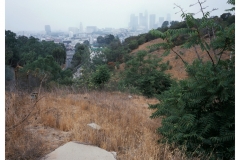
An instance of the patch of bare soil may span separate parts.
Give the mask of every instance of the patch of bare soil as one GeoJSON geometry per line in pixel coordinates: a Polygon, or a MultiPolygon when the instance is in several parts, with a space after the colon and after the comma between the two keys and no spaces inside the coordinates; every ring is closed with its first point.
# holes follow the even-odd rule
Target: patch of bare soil
{"type": "Polygon", "coordinates": [[[34,135],[38,135],[38,136],[42,141],[43,142],[45,147],[46,147],[47,152],[54,150],[60,146],[70,141],[71,139],[71,132],[68,132],[62,131],[58,129],[42,125],[43,124],[39,124],[35,125],[29,125],[24,128],[28,131],[30,131],[30,133],[34,135]]]}

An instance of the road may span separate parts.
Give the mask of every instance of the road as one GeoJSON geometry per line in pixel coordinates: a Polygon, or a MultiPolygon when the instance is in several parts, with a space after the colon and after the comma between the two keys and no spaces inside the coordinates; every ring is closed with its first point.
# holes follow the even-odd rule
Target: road
{"type": "Polygon", "coordinates": [[[74,53],[75,55],[75,50],[68,50],[66,53],[66,68],[67,68],[71,67],[71,63],[74,53]]]}

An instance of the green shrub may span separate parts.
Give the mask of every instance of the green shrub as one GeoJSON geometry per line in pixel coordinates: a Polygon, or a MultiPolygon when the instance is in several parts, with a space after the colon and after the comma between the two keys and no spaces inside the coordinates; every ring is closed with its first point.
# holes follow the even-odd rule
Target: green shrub
{"type": "Polygon", "coordinates": [[[107,66],[108,65],[100,65],[102,66],[98,66],[96,70],[92,75],[92,80],[93,84],[97,86],[98,87],[102,88],[106,82],[108,82],[110,78],[110,72],[107,66]]]}
{"type": "Polygon", "coordinates": [[[166,63],[162,63],[160,64],[161,59],[157,58],[155,57],[157,56],[147,55],[147,51],[143,50],[138,52],[137,52],[135,57],[134,57],[126,63],[125,70],[123,74],[123,78],[126,85],[127,83],[128,87],[135,87],[145,96],[151,97],[155,95],[155,94],[159,94],[170,87],[171,81],[170,82],[170,77],[163,72],[165,70],[168,68],[166,63]]]}
{"type": "Polygon", "coordinates": [[[137,48],[138,48],[138,44],[137,40],[134,40],[130,41],[130,43],[128,45],[131,50],[133,50],[137,48]]]}
{"type": "MultiPolygon", "coordinates": [[[[235,25],[234,23],[226,27],[222,26],[210,18],[210,12],[203,13],[202,19],[195,19],[191,13],[184,13],[180,7],[176,5],[182,12],[182,18],[186,20],[187,27],[178,29],[169,29],[163,33],[159,31],[152,31],[153,34],[158,35],[166,41],[160,44],[167,52],[173,51],[179,59],[180,58],[184,64],[188,74],[188,78],[172,85],[170,89],[161,94],[158,98],[161,103],[149,107],[156,110],[151,117],[153,118],[162,117],[162,124],[158,131],[163,137],[162,142],[166,142],[178,147],[185,151],[190,158],[202,155],[206,158],[215,159],[235,159],[235,72],[235,25]],[[202,51],[209,60],[205,63],[196,50],[194,51],[199,59],[193,61],[193,65],[189,65],[182,56],[182,53],[175,50],[174,39],[180,35],[185,35],[189,38],[180,46],[187,49],[194,48],[199,45],[202,51]],[[209,31],[209,34],[214,35],[214,38],[203,38],[202,32],[209,31]],[[221,60],[224,52],[230,53],[230,59],[221,60]],[[211,31],[207,30],[212,27],[211,31]]],[[[226,3],[235,4],[235,0],[230,0],[226,3]]],[[[200,1],[197,4],[202,8],[200,1]]]]}
{"type": "Polygon", "coordinates": [[[235,71],[232,62],[222,62],[218,66],[214,66],[209,62],[203,64],[196,60],[193,65],[188,67],[187,71],[189,74],[190,78],[186,80],[183,80],[171,86],[169,90],[163,93],[157,98],[162,102],[149,108],[158,109],[152,114],[151,118],[162,117],[162,125],[158,130],[164,137],[162,140],[163,143],[167,142],[171,144],[176,144],[181,147],[187,149],[187,153],[192,154],[194,151],[197,156],[203,153],[210,156],[211,152],[214,159],[222,158],[229,159],[234,157],[235,143],[234,141],[235,137],[235,83],[235,71]]]}
{"type": "Polygon", "coordinates": [[[139,35],[138,41],[138,45],[140,45],[146,42],[145,35],[141,35],[140,37],[139,35]]]}

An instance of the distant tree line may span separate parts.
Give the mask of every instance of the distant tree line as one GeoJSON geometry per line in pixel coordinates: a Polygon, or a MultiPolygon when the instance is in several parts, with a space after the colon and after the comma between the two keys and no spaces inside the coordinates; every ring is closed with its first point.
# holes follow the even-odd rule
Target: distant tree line
{"type": "MultiPolygon", "coordinates": [[[[46,75],[49,81],[53,80],[59,82],[67,76],[65,75],[71,76],[70,71],[68,70],[63,71],[62,68],[65,63],[66,57],[66,49],[64,44],[57,44],[52,41],[41,41],[38,39],[31,36],[31,37],[22,36],[18,36],[13,32],[9,30],[5,30],[5,56],[6,76],[10,71],[8,67],[19,68],[14,70],[17,71],[19,75],[26,75],[27,77],[31,77],[31,75],[41,78],[41,76],[46,75]]],[[[8,77],[8,80],[13,79],[8,77]]]]}

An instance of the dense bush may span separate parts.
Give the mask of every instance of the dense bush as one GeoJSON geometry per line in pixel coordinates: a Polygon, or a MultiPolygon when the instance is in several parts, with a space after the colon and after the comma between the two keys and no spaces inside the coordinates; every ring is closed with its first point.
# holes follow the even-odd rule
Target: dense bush
{"type": "Polygon", "coordinates": [[[76,67],[81,64],[81,65],[85,65],[83,64],[86,63],[90,62],[90,51],[88,46],[84,44],[77,43],[75,46],[75,55],[74,53],[73,58],[71,62],[71,63],[73,67],[76,67]]]}
{"type": "Polygon", "coordinates": [[[10,66],[15,67],[18,65],[24,66],[25,65],[31,63],[41,57],[44,58],[49,55],[53,56],[55,62],[56,62],[60,65],[64,64],[66,59],[66,49],[64,45],[62,44],[57,44],[51,41],[39,41],[39,39],[32,37],[20,36],[16,36],[16,34],[8,30],[9,31],[5,31],[5,64],[10,66]]]}
{"type": "MultiPolygon", "coordinates": [[[[175,53],[177,57],[181,59],[185,66],[188,74],[188,78],[175,83],[166,91],[157,97],[161,103],[149,107],[156,110],[150,118],[162,117],[162,125],[158,128],[158,132],[163,135],[163,139],[159,142],[169,143],[182,149],[191,157],[202,156],[203,158],[220,159],[234,159],[235,155],[235,68],[235,23],[225,27],[208,16],[211,14],[202,10],[203,17],[199,19],[194,18],[192,14],[182,12],[182,17],[186,20],[187,27],[178,29],[169,29],[163,33],[159,31],[152,31],[152,33],[164,39],[166,42],[160,44],[161,47],[165,48],[168,53],[171,51],[175,53]],[[181,47],[188,49],[199,45],[210,61],[204,62],[196,50],[197,59],[190,66],[184,59],[175,49],[175,38],[180,35],[185,35],[189,37],[183,43],[181,47]],[[230,59],[221,59],[226,50],[230,55],[230,59]],[[208,31],[208,36],[203,38],[205,31],[208,31]],[[211,31],[207,30],[211,27],[211,31]]],[[[235,4],[235,0],[229,0],[228,3],[235,4]]],[[[200,7],[202,9],[202,4],[199,2],[200,7]]],[[[182,8],[176,5],[182,11],[182,8]]]]}
{"type": "Polygon", "coordinates": [[[156,94],[159,94],[170,87],[171,81],[170,82],[170,77],[163,72],[163,71],[167,69],[167,64],[163,63],[160,64],[161,60],[161,59],[155,57],[150,55],[149,54],[148,56],[146,51],[140,51],[136,53],[136,56],[131,59],[126,63],[125,70],[123,73],[124,81],[128,86],[132,87],[132,86],[137,88],[142,94],[146,96],[151,97],[156,94]]]}
{"type": "Polygon", "coordinates": [[[137,40],[134,40],[130,41],[130,43],[128,45],[131,50],[133,50],[137,48],[138,48],[138,41],[137,40]]]}
{"type": "Polygon", "coordinates": [[[190,77],[186,80],[181,81],[172,85],[170,89],[158,97],[161,102],[160,104],[150,106],[150,108],[157,108],[156,112],[152,114],[151,118],[163,117],[162,126],[158,130],[164,137],[161,142],[167,142],[172,144],[176,144],[183,148],[185,147],[189,154],[195,153],[195,155],[199,155],[204,154],[208,156],[212,153],[213,159],[224,158],[230,159],[234,156],[235,119],[235,83],[234,79],[235,71],[232,62],[220,62],[219,66],[214,66],[209,62],[203,64],[196,60],[194,64],[188,67],[187,71],[190,77]]]}
{"type": "Polygon", "coordinates": [[[96,84],[96,86],[101,88],[105,86],[104,85],[108,80],[109,82],[110,77],[110,73],[108,67],[105,65],[100,65],[102,66],[98,66],[96,70],[92,75],[92,81],[95,86],[96,84]]]}

